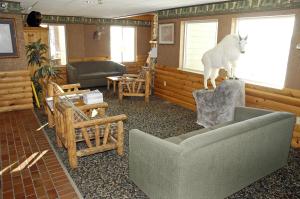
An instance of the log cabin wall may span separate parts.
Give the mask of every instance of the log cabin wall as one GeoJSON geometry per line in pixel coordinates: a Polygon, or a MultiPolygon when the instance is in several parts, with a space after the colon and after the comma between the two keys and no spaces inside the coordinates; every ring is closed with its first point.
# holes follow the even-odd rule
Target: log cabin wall
{"type": "Polygon", "coordinates": [[[29,109],[33,108],[33,104],[31,84],[29,71],[25,70],[21,70],[23,71],[16,71],[0,72],[0,112],[4,112],[18,110],[29,109]]]}
{"type": "Polygon", "coordinates": [[[23,26],[22,17],[20,14],[10,13],[0,13],[0,18],[12,18],[15,20],[16,42],[17,44],[18,56],[14,57],[0,58],[0,112],[4,112],[16,110],[30,109],[34,107],[33,106],[32,94],[30,76],[27,70],[27,64],[25,52],[25,48],[23,30],[23,26]]]}
{"type": "MultiPolygon", "coordinates": [[[[285,88],[281,90],[248,84],[246,86],[246,104],[247,106],[271,109],[275,110],[286,111],[294,113],[300,118],[300,80],[299,76],[300,72],[300,50],[295,49],[296,44],[300,42],[300,9],[290,9],[286,10],[261,12],[253,12],[237,14],[227,14],[207,16],[203,16],[167,19],[163,18],[159,18],[159,24],[170,23],[175,23],[175,44],[171,45],[158,45],[158,65],[155,74],[155,95],[172,102],[192,110],[195,110],[195,103],[191,92],[194,90],[203,88],[203,76],[200,74],[183,71],[179,69],[180,65],[180,38],[181,22],[189,20],[197,20],[218,19],[218,43],[225,36],[231,33],[233,19],[239,17],[270,16],[274,15],[295,14],[295,21],[294,32],[292,38],[288,65],[285,84],[285,88]]],[[[300,147],[300,125],[297,123],[293,137],[292,146],[296,147],[300,147]]],[[[217,82],[220,83],[223,78],[218,78],[217,82]]]]}

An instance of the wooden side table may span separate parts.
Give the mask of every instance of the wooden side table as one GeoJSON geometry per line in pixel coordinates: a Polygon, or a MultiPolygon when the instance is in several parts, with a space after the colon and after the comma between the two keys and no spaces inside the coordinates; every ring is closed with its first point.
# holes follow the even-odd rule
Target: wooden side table
{"type": "Polygon", "coordinates": [[[116,93],[116,86],[118,82],[122,76],[109,76],[111,77],[106,77],[107,81],[107,90],[110,90],[110,84],[113,83],[113,92],[116,93]]]}

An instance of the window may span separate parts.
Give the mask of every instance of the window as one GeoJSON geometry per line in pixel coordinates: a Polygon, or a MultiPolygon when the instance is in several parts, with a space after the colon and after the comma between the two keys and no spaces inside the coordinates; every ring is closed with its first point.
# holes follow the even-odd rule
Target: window
{"type": "Polygon", "coordinates": [[[112,26],[111,26],[110,31],[110,40],[111,54],[111,58],[113,61],[120,62],[134,62],[135,60],[135,44],[136,46],[135,37],[136,39],[135,32],[135,28],[133,27],[112,26]]]}
{"type": "Polygon", "coordinates": [[[65,26],[63,25],[49,25],[49,32],[50,48],[50,52],[51,60],[53,60],[57,62],[55,63],[62,65],[66,65],[66,51],[65,26]]]}
{"type": "Polygon", "coordinates": [[[49,48],[50,54],[50,58],[55,64],[60,65],[66,65],[67,61],[66,52],[66,45],[65,26],[63,25],[59,25],[45,24],[40,25],[43,27],[48,27],[49,29],[49,44],[50,42],[49,48]]]}
{"type": "Polygon", "coordinates": [[[241,55],[237,65],[236,74],[237,77],[241,78],[250,83],[276,88],[283,88],[284,85],[290,48],[291,39],[293,31],[295,17],[292,15],[287,16],[281,16],[246,18],[238,18],[236,22],[236,32],[243,36],[248,35],[248,40],[246,48],[246,53],[241,55]]]}
{"type": "Polygon", "coordinates": [[[216,46],[217,42],[218,24],[217,20],[210,20],[208,21],[192,21],[184,22],[184,27],[182,55],[182,69],[187,70],[194,71],[203,72],[204,68],[201,60],[204,53],[208,50],[216,46]]]}

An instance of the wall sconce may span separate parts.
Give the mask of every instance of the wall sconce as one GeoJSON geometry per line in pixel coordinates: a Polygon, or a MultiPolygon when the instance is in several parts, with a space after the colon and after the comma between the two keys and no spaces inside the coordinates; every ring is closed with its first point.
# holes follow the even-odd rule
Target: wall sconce
{"type": "Polygon", "coordinates": [[[96,40],[100,40],[101,38],[101,36],[104,32],[104,28],[105,27],[101,26],[98,25],[95,32],[93,34],[93,39],[96,40]]]}

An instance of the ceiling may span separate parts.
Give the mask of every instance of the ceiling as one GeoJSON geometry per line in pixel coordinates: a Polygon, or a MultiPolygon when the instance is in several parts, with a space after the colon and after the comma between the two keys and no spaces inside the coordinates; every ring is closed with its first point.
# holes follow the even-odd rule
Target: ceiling
{"type": "Polygon", "coordinates": [[[99,0],[103,3],[98,5],[98,0],[18,0],[20,1],[25,13],[29,13],[31,11],[38,11],[43,14],[50,15],[77,16],[91,17],[98,18],[115,18],[134,15],[165,9],[193,5],[209,3],[224,1],[225,0],[99,0]]]}

